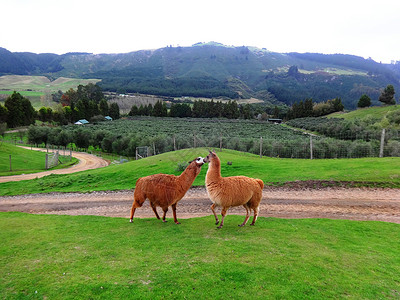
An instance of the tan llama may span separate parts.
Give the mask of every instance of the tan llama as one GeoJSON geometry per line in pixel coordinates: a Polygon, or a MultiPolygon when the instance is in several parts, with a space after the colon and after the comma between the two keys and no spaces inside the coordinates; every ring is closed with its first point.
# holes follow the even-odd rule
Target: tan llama
{"type": "Polygon", "coordinates": [[[219,228],[222,228],[228,208],[242,205],[246,210],[246,216],[244,222],[238,226],[245,226],[249,218],[250,209],[254,211],[254,215],[252,223],[249,225],[255,225],[259,211],[259,207],[262,197],[262,190],[264,186],[263,180],[251,178],[244,176],[221,177],[221,163],[216,153],[210,151],[210,153],[204,160],[204,162],[209,164],[205,182],[207,191],[210,198],[213,203],[211,209],[215,217],[216,225],[219,225],[219,220],[215,211],[215,207],[218,206],[222,207],[221,213],[222,219],[219,228]]]}

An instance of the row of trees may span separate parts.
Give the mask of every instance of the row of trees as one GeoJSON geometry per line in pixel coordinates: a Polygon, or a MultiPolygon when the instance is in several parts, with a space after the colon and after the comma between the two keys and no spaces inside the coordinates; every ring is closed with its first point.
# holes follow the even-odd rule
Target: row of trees
{"type": "MultiPolygon", "coordinates": [[[[184,135],[169,135],[161,134],[154,136],[132,133],[122,136],[115,133],[103,130],[91,131],[85,128],[78,127],[73,130],[63,129],[59,127],[55,128],[51,128],[38,126],[31,126],[28,131],[28,137],[30,142],[36,144],[50,144],[65,147],[72,143],[77,147],[82,148],[94,147],[96,149],[107,152],[125,156],[134,157],[138,146],[148,145],[151,154],[157,154],[178,149],[194,147],[193,140],[184,135]]],[[[309,140],[300,138],[294,139],[263,139],[262,145],[259,138],[241,138],[237,137],[229,138],[216,135],[211,135],[205,139],[197,140],[196,146],[216,147],[220,147],[221,143],[224,148],[259,154],[261,149],[262,155],[273,157],[298,158],[310,158],[311,152],[310,144],[309,140]]],[[[313,158],[349,158],[379,156],[379,140],[364,141],[360,140],[351,141],[328,138],[313,138],[312,147],[313,158]]],[[[391,140],[385,146],[385,156],[400,156],[400,142],[391,140]]]]}
{"type": "Polygon", "coordinates": [[[172,103],[170,107],[169,114],[165,102],[157,101],[153,108],[152,104],[138,107],[133,105],[129,113],[130,116],[136,116],[138,115],[145,116],[168,117],[166,116],[175,117],[213,118],[217,118],[238,119],[236,118],[253,119],[256,112],[249,104],[242,105],[238,105],[236,101],[229,101],[224,103],[220,101],[214,102],[214,100],[209,101],[195,100],[192,106],[186,103],[172,103]]]}
{"type": "Polygon", "coordinates": [[[340,98],[337,98],[323,102],[318,103],[314,103],[312,99],[310,98],[305,100],[298,103],[294,103],[290,109],[287,114],[287,119],[292,119],[308,117],[317,117],[326,115],[334,112],[343,111],[344,107],[342,103],[340,98]]]}

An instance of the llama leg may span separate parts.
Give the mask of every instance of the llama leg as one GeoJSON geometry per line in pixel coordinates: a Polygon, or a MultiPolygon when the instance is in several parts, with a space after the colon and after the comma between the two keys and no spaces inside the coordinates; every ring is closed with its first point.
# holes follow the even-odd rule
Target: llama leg
{"type": "Polygon", "coordinates": [[[163,222],[167,222],[166,219],[166,214],[168,210],[168,207],[164,207],[162,208],[163,210],[163,215],[162,220],[163,222]]]}
{"type": "Polygon", "coordinates": [[[246,204],[242,206],[246,209],[246,215],[245,219],[243,223],[239,225],[237,225],[241,227],[245,226],[248,221],[248,220],[250,216],[249,214],[250,210],[247,206],[246,204]]]}
{"type": "Polygon", "coordinates": [[[155,205],[150,201],[150,205],[157,219],[161,219],[160,218],[157,212],[155,205]]]}
{"type": "Polygon", "coordinates": [[[134,222],[133,221],[133,219],[136,208],[141,207],[143,203],[145,200],[144,198],[143,202],[140,198],[138,198],[134,200],[132,205],[130,217],[130,223],[134,222]]]}
{"type": "Polygon", "coordinates": [[[259,207],[253,209],[254,211],[254,215],[252,223],[249,225],[254,226],[258,216],[259,211],[259,207]]]}
{"type": "Polygon", "coordinates": [[[219,221],[218,217],[215,211],[215,206],[216,206],[214,202],[211,207],[211,209],[214,215],[216,221],[216,225],[218,225],[219,221]]]}
{"type": "Polygon", "coordinates": [[[226,215],[227,209],[228,208],[223,207],[222,211],[221,212],[222,217],[221,220],[220,226],[216,227],[219,229],[223,227],[224,219],[226,215]]]}
{"type": "Polygon", "coordinates": [[[174,221],[176,224],[180,224],[182,223],[178,222],[176,215],[176,208],[177,204],[176,203],[172,205],[173,215],[174,221]]]}

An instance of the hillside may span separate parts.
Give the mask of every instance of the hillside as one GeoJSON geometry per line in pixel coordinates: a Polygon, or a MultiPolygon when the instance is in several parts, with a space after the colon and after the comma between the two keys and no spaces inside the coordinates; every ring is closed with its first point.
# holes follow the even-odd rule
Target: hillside
{"type": "Polygon", "coordinates": [[[391,106],[371,107],[359,109],[345,113],[334,113],[326,117],[329,118],[339,118],[347,120],[355,120],[357,119],[362,120],[367,119],[381,121],[383,118],[395,113],[400,114],[400,105],[389,105],[391,106]]]}
{"type": "Polygon", "coordinates": [[[311,97],[317,102],[339,97],[347,109],[354,109],[361,94],[368,94],[375,105],[379,104],[378,99],[381,89],[392,83],[396,90],[400,90],[400,73],[398,65],[387,65],[378,63],[372,60],[350,55],[335,54],[329,55],[310,53],[277,53],[254,47],[242,47],[227,46],[216,43],[199,43],[189,47],[169,47],[153,50],[147,50],[118,54],[69,53],[61,55],[49,54],[16,53],[0,48],[0,75],[44,75],[52,78],[65,77],[96,78],[103,80],[98,84],[105,90],[122,93],[133,92],[166,96],[183,96],[245,98],[255,97],[271,104],[288,104],[311,97]]]}

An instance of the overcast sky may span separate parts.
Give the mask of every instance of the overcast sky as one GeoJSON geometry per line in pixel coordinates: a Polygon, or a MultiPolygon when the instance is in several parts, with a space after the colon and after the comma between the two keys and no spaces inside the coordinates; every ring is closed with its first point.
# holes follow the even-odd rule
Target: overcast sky
{"type": "Polygon", "coordinates": [[[108,1],[98,0],[0,0],[1,19],[0,36],[0,46],[14,52],[54,53],[61,54],[68,52],[122,53],[145,49],[154,49],[172,45],[189,46],[198,42],[216,41],[227,45],[242,46],[255,46],[277,52],[307,52],[352,54],[388,63],[394,60],[400,60],[400,0],[363,1],[341,0],[330,1],[304,0],[289,1],[285,0],[196,0],[112,0],[108,1]]]}

